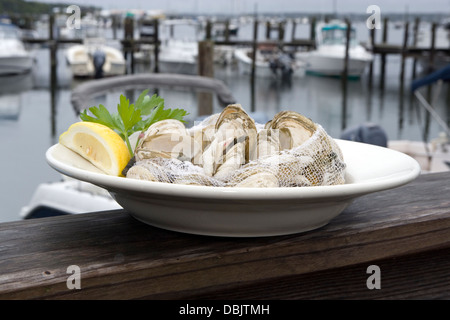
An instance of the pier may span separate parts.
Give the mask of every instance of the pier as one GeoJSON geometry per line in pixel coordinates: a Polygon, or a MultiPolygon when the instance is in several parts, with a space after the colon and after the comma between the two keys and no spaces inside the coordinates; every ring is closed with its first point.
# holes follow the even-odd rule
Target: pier
{"type": "MultiPolygon", "coordinates": [[[[251,111],[256,111],[255,94],[255,58],[256,49],[262,45],[276,46],[280,48],[306,51],[315,49],[315,45],[317,17],[309,17],[308,23],[309,33],[307,38],[300,38],[296,37],[297,20],[293,19],[272,20],[254,15],[252,20],[253,28],[252,38],[243,40],[233,37],[229,19],[216,21],[206,20],[204,28],[204,39],[199,39],[198,75],[202,76],[213,77],[214,73],[213,51],[214,47],[227,46],[252,48],[253,61],[249,81],[251,99],[250,104],[251,111]],[[261,25],[265,27],[265,36],[262,40],[258,33],[261,25]],[[213,34],[213,29],[219,25],[222,31],[220,35],[213,34]],[[291,24],[291,34],[287,35],[286,28],[287,24],[291,24]]],[[[418,32],[421,21],[419,17],[415,18],[413,22],[405,21],[403,28],[403,40],[401,44],[390,44],[388,34],[390,18],[385,16],[381,30],[368,29],[369,41],[362,43],[376,57],[380,57],[379,84],[374,84],[374,62],[370,64],[366,77],[369,91],[376,86],[383,92],[385,88],[386,60],[388,56],[399,56],[401,60],[401,66],[398,77],[400,86],[399,93],[399,109],[402,114],[404,107],[404,94],[408,89],[406,85],[406,60],[413,60],[411,81],[418,77],[417,66],[418,58],[428,60],[429,69],[424,72],[431,72],[437,56],[450,56],[450,48],[436,47],[435,37],[438,23],[432,22],[430,32],[432,41],[429,47],[417,47],[418,32]],[[376,33],[382,31],[382,42],[376,42],[376,33]]],[[[159,62],[161,40],[159,19],[153,19],[137,20],[132,17],[126,17],[121,21],[115,16],[112,27],[114,39],[117,39],[117,31],[119,27],[123,28],[123,38],[119,40],[124,56],[128,61],[128,68],[127,73],[135,73],[136,60],[133,54],[140,50],[144,44],[149,46],[152,72],[160,73],[159,62]],[[152,27],[153,32],[136,38],[136,28],[145,25],[152,27]]],[[[57,83],[56,74],[57,63],[56,52],[60,45],[71,43],[82,43],[84,39],[62,39],[55,36],[54,16],[51,15],[49,21],[49,39],[37,39],[23,38],[25,42],[31,44],[44,44],[48,46],[50,53],[51,79],[50,88],[54,97],[57,83]]],[[[342,112],[346,115],[348,83],[348,68],[344,67],[341,77],[342,97],[342,112]]],[[[199,115],[211,114],[211,96],[199,94],[199,115]]],[[[428,86],[426,96],[429,102],[433,95],[433,86],[428,86]]],[[[347,126],[345,117],[343,117],[341,126],[344,130],[347,126]]],[[[352,22],[347,17],[346,22],[349,30],[352,26],[352,22]]],[[[447,105],[450,110],[450,93],[447,97],[447,105]]],[[[430,116],[427,112],[425,122],[429,124],[430,116]]],[[[446,120],[450,125],[450,111],[446,120]]],[[[345,60],[348,61],[348,45],[345,60]]],[[[425,137],[429,129],[425,128],[425,137]]],[[[173,27],[170,32],[174,33],[173,27]]]]}

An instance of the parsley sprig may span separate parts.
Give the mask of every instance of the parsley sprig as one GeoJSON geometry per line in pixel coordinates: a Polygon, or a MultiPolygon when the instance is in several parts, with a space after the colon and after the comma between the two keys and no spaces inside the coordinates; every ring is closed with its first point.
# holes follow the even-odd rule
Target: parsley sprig
{"type": "Polygon", "coordinates": [[[151,125],[156,122],[167,119],[175,119],[184,122],[184,116],[189,114],[183,109],[164,109],[164,99],[156,94],[150,97],[148,95],[148,90],[144,90],[139,96],[133,105],[124,95],[120,95],[120,100],[117,106],[117,113],[111,114],[107,108],[101,104],[98,107],[94,106],[80,113],[80,119],[84,121],[100,123],[110,128],[118,133],[126,143],[132,158],[133,153],[129,138],[134,133],[140,131],[144,131],[151,125]],[[88,110],[92,115],[88,115],[88,110]]]}

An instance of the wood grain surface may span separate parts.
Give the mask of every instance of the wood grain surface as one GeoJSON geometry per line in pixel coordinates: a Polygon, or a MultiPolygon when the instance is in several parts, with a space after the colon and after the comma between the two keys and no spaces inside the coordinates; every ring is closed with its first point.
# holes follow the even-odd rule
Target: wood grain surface
{"type": "Polygon", "coordinates": [[[190,235],[159,229],[139,222],[122,210],[11,222],[0,224],[0,299],[11,299],[234,299],[332,299],[449,298],[450,286],[450,172],[419,176],[414,182],[401,187],[360,197],[340,215],[322,228],[302,234],[272,237],[250,238],[231,238],[190,235]],[[366,286],[366,267],[375,263],[381,267],[382,285],[381,290],[369,290],[366,286]],[[68,290],[66,282],[69,276],[66,269],[72,265],[80,266],[81,273],[81,289],[68,290]]]}

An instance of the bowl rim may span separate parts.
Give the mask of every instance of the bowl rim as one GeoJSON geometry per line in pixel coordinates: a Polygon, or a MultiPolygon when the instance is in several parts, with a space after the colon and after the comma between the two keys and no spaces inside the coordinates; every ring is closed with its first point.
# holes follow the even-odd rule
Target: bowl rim
{"type": "Polygon", "coordinates": [[[335,139],[338,144],[361,144],[366,147],[383,149],[398,155],[405,161],[405,168],[392,174],[375,178],[347,183],[341,185],[325,186],[263,188],[221,187],[186,185],[128,179],[124,177],[111,176],[82,169],[63,162],[54,157],[53,153],[58,143],[50,147],[46,152],[46,160],[51,167],[64,175],[96,185],[115,193],[122,193],[126,192],[159,195],[169,195],[175,197],[188,197],[198,199],[247,200],[271,200],[294,199],[313,199],[343,197],[350,198],[370,193],[393,188],[409,183],[417,177],[421,171],[420,166],[416,160],[405,154],[394,150],[367,144],[345,140],[335,139]]]}

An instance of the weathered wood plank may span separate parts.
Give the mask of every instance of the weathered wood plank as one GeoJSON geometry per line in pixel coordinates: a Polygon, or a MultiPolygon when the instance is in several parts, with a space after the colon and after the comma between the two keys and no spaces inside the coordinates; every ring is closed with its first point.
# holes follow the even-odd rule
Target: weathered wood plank
{"type": "MultiPolygon", "coordinates": [[[[184,293],[183,299],[194,299],[198,300],[209,299],[231,300],[236,299],[254,300],[261,299],[277,300],[306,299],[345,299],[349,300],[374,299],[393,299],[397,300],[412,299],[450,299],[450,249],[443,249],[417,254],[369,262],[362,264],[288,277],[254,283],[231,288],[218,288],[212,293],[195,295],[195,292],[189,291],[184,293]],[[371,273],[366,270],[371,264],[380,267],[380,289],[369,289],[366,283],[371,273]],[[420,268],[426,264],[428,268],[420,268]],[[419,284],[421,290],[416,290],[419,284]]],[[[163,299],[172,299],[171,295],[167,295],[163,299]]]]}
{"type": "Polygon", "coordinates": [[[81,298],[85,299],[176,298],[213,293],[218,290],[238,288],[319,272],[362,264],[372,261],[409,255],[434,249],[450,247],[450,173],[423,175],[406,186],[369,195],[359,198],[344,212],[323,228],[303,234],[275,237],[249,238],[226,238],[189,235],[158,229],[137,221],[122,211],[106,212],[5,223],[0,225],[0,298],[5,299],[64,299],[81,298]],[[67,269],[71,265],[78,265],[81,270],[81,290],[69,290],[66,285],[67,269]]]}

